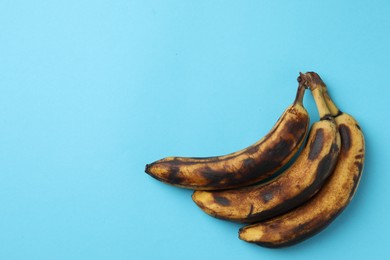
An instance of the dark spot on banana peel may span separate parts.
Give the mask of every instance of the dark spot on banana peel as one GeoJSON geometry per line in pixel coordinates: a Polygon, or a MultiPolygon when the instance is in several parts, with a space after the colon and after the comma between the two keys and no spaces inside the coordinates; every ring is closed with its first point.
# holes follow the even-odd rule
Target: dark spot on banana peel
{"type": "Polygon", "coordinates": [[[243,162],[243,167],[250,169],[254,168],[256,164],[256,162],[253,158],[249,157],[250,158],[246,158],[243,162]]]}
{"type": "Polygon", "coordinates": [[[171,167],[170,170],[170,172],[168,176],[168,181],[173,184],[181,184],[184,180],[185,179],[181,176],[180,175],[180,171],[179,167],[171,167]]]}
{"type": "Polygon", "coordinates": [[[300,233],[304,231],[306,229],[307,223],[301,223],[293,229],[293,232],[296,233],[300,233]]]}
{"type": "Polygon", "coordinates": [[[362,154],[358,154],[360,155],[356,155],[355,158],[356,159],[361,159],[365,156],[362,154]]]}
{"type": "Polygon", "coordinates": [[[250,154],[255,154],[257,151],[258,153],[259,145],[255,145],[253,146],[252,146],[247,149],[247,153],[250,154]]]}
{"type": "MultiPolygon", "coordinates": [[[[297,134],[300,135],[299,140],[298,142],[305,137],[304,135],[307,123],[307,120],[294,120],[292,119],[285,123],[284,128],[282,131],[287,131],[287,134],[281,133],[281,135],[285,135],[287,136],[290,134],[296,136],[297,134]]],[[[270,156],[274,156],[279,154],[279,157],[283,157],[289,154],[291,147],[291,145],[287,146],[286,145],[283,141],[288,142],[293,142],[293,140],[284,140],[280,143],[278,143],[275,147],[275,148],[270,151],[270,156]],[[282,149],[285,148],[287,149],[282,149]]],[[[256,145],[251,147],[246,151],[248,155],[254,154],[254,153],[258,152],[259,146],[260,145],[256,145]]],[[[273,134],[277,129],[277,127],[276,127],[264,138],[263,142],[267,141],[273,134]]]]}
{"type": "Polygon", "coordinates": [[[343,186],[343,189],[349,193],[349,198],[351,199],[356,190],[359,183],[360,177],[361,177],[361,173],[360,171],[355,173],[354,174],[352,177],[352,183],[348,182],[345,182],[343,186]]]}
{"type": "Polygon", "coordinates": [[[255,244],[262,247],[271,248],[278,248],[281,246],[277,246],[279,245],[271,242],[258,242],[256,243],[255,244]]]}
{"type": "Polygon", "coordinates": [[[360,173],[353,175],[353,181],[356,182],[359,180],[360,174],[360,173]]]}
{"type": "Polygon", "coordinates": [[[352,145],[351,142],[351,131],[348,126],[347,126],[344,124],[340,124],[339,127],[338,127],[341,138],[341,140],[342,146],[341,144],[342,149],[342,153],[348,153],[352,145]]]}
{"type": "Polygon", "coordinates": [[[231,203],[232,202],[228,199],[227,198],[215,195],[214,197],[214,201],[218,204],[224,206],[229,206],[231,203]]]}
{"type": "Polygon", "coordinates": [[[358,186],[361,175],[361,170],[359,173],[353,176],[353,186],[350,193],[350,199],[351,199],[356,190],[358,186]]]}
{"type": "Polygon", "coordinates": [[[218,174],[215,173],[210,167],[206,166],[200,171],[202,176],[205,180],[206,180],[208,185],[212,186],[224,183],[231,179],[232,178],[231,174],[228,175],[223,172],[221,172],[218,174]]]}
{"type": "MultiPolygon", "coordinates": [[[[253,174],[257,175],[258,170],[259,171],[264,172],[263,176],[265,177],[269,177],[273,172],[275,169],[281,167],[281,162],[277,159],[271,157],[270,159],[265,160],[264,159],[262,163],[257,165],[253,170],[253,174]]],[[[245,179],[249,179],[248,180],[253,178],[254,177],[249,175],[251,174],[247,174],[245,179]]]]}
{"type": "Polygon", "coordinates": [[[334,153],[338,153],[339,152],[341,148],[339,147],[341,146],[336,143],[333,143],[331,147],[331,152],[334,153]]]}
{"type": "Polygon", "coordinates": [[[253,208],[253,204],[251,204],[250,207],[249,214],[248,212],[247,216],[251,216],[253,212],[254,206],[253,208]]]}
{"type": "Polygon", "coordinates": [[[363,165],[362,161],[355,161],[354,165],[359,169],[359,173],[361,173],[363,169],[363,165]]]}
{"type": "Polygon", "coordinates": [[[269,202],[274,196],[272,192],[273,191],[266,191],[265,193],[261,194],[261,197],[264,202],[265,203],[269,202]]]}
{"type": "Polygon", "coordinates": [[[276,182],[273,183],[265,188],[259,195],[259,199],[260,199],[265,203],[267,203],[273,199],[275,194],[279,193],[281,190],[282,189],[280,183],[276,182]]]}
{"type": "Polygon", "coordinates": [[[291,133],[297,133],[295,132],[299,131],[303,133],[304,133],[308,122],[307,120],[303,120],[297,119],[299,120],[291,120],[286,123],[286,129],[291,133]]]}
{"type": "Polygon", "coordinates": [[[261,172],[263,177],[264,178],[268,177],[274,172],[275,168],[280,168],[281,164],[279,159],[268,156],[256,164],[254,160],[250,158],[245,159],[243,162],[244,166],[242,171],[234,174],[227,174],[223,171],[217,174],[209,168],[205,168],[201,170],[202,177],[207,181],[207,185],[211,186],[223,184],[228,184],[225,186],[229,187],[229,184],[237,180],[243,183],[250,181],[257,177],[259,172],[261,172]]]}
{"type": "MultiPolygon", "coordinates": [[[[278,129],[279,127],[280,129],[280,124],[278,124],[277,127],[273,128],[264,138],[262,142],[255,145],[250,146],[245,152],[246,154],[251,155],[257,153],[261,144],[267,141],[278,129]]],[[[283,120],[281,115],[281,118],[278,119],[278,121],[283,120]]],[[[282,116],[284,117],[287,115],[285,114],[282,116]]],[[[287,122],[286,125],[290,123],[288,122],[287,122]]]]}
{"type": "Polygon", "coordinates": [[[313,139],[313,141],[310,145],[310,151],[308,156],[309,160],[313,161],[313,160],[317,159],[321,152],[323,148],[324,144],[324,130],[321,128],[316,131],[315,136],[313,139]]]}
{"type": "Polygon", "coordinates": [[[269,227],[273,229],[278,229],[280,227],[280,223],[278,222],[274,222],[270,224],[269,227]]]}
{"type": "MultiPolygon", "coordinates": [[[[331,152],[325,156],[320,162],[317,167],[316,173],[317,177],[316,176],[316,181],[322,182],[324,180],[330,175],[333,170],[335,166],[337,161],[337,157],[338,153],[336,152],[331,152]]],[[[339,149],[335,147],[337,147],[339,146],[335,145],[332,148],[332,150],[339,149]]]]}
{"type": "Polygon", "coordinates": [[[310,221],[302,223],[301,223],[293,229],[293,233],[305,233],[309,230],[311,230],[313,226],[315,226],[322,217],[327,217],[322,215],[321,214],[321,213],[313,217],[310,221]]]}
{"type": "Polygon", "coordinates": [[[296,145],[293,140],[289,139],[279,139],[273,149],[269,150],[268,152],[264,154],[263,159],[265,161],[272,160],[276,161],[280,161],[284,158],[290,153],[293,148],[294,144],[296,145]]]}
{"type": "MultiPolygon", "coordinates": [[[[271,148],[265,155],[265,156],[264,160],[268,160],[268,156],[270,160],[271,159],[278,158],[282,159],[289,155],[293,147],[297,145],[297,143],[295,143],[293,139],[283,139],[276,141],[274,147],[271,148]]],[[[299,136],[297,140],[302,140],[305,136],[305,131],[307,123],[307,121],[301,122],[304,120],[288,120],[290,121],[286,122],[284,131],[288,132],[287,133],[281,135],[287,136],[291,135],[295,136],[299,136]]]]}
{"type": "Polygon", "coordinates": [[[356,126],[360,131],[361,129],[361,128],[359,124],[356,124],[356,126]]]}

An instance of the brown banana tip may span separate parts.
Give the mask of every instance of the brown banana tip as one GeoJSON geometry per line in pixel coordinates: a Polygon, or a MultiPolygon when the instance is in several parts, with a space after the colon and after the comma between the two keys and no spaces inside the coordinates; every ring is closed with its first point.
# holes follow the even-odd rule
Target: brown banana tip
{"type": "Polygon", "coordinates": [[[145,172],[149,174],[150,174],[150,167],[151,165],[150,164],[146,164],[145,168],[145,172]]]}
{"type": "Polygon", "coordinates": [[[241,241],[242,239],[243,241],[242,234],[244,231],[244,227],[240,227],[242,228],[239,228],[238,233],[238,237],[241,241]]]}
{"type": "Polygon", "coordinates": [[[202,209],[203,205],[196,197],[196,196],[195,192],[194,192],[191,197],[192,200],[195,204],[196,205],[200,208],[202,209]]]}
{"type": "Polygon", "coordinates": [[[196,197],[195,199],[196,195],[196,193],[195,195],[196,191],[194,191],[191,196],[192,200],[196,203],[196,197]]]}
{"type": "Polygon", "coordinates": [[[202,208],[203,206],[202,200],[201,202],[197,196],[199,192],[195,190],[192,194],[191,197],[193,201],[198,207],[202,208]]]}

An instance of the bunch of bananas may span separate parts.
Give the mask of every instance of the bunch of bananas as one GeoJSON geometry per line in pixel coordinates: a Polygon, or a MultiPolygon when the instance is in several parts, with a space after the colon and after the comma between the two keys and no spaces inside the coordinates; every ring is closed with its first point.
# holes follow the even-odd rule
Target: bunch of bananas
{"type": "Polygon", "coordinates": [[[335,219],[350,202],[358,186],[363,168],[365,152],[364,136],[358,123],[351,115],[340,111],[330,97],[326,86],[317,73],[308,72],[298,77],[298,90],[293,104],[288,107],[267,135],[253,145],[239,151],[222,156],[200,158],[196,157],[167,157],[147,165],[145,171],[154,178],[171,185],[195,190],[192,196],[193,201],[206,213],[216,218],[250,224],[239,229],[239,239],[266,247],[282,247],[296,244],[318,233],[335,219]],[[306,89],[310,89],[319,113],[320,120],[312,124],[309,131],[309,115],[303,104],[303,97],[306,89]],[[285,166],[292,160],[290,167],[285,166]]]}

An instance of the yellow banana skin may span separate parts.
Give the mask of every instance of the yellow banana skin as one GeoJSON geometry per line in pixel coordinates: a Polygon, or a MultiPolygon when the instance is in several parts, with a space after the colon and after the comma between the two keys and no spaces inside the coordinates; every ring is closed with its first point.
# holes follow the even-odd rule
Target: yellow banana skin
{"type": "Polygon", "coordinates": [[[303,143],[308,131],[309,121],[309,116],[302,102],[305,88],[301,85],[297,91],[297,95],[293,104],[286,109],[269,133],[256,143],[244,149],[227,155],[201,158],[191,157],[168,157],[146,165],[145,172],[157,179],[165,183],[179,187],[198,190],[216,190],[246,186],[263,180],[273,175],[291,159],[299,149],[303,143]]]}
{"type": "Polygon", "coordinates": [[[284,213],[302,204],[316,193],[324,183],[333,170],[337,162],[340,146],[340,138],[335,121],[329,114],[326,105],[322,103],[323,107],[322,116],[322,120],[313,124],[310,131],[308,139],[304,148],[301,153],[291,167],[286,170],[276,178],[262,184],[246,187],[239,189],[232,189],[221,191],[195,191],[192,196],[193,201],[204,211],[211,216],[222,219],[238,222],[249,223],[257,221],[262,221],[284,213]]]}
{"type": "Polygon", "coordinates": [[[351,115],[340,112],[330,98],[325,85],[316,73],[311,72],[304,75],[308,85],[315,86],[320,86],[323,90],[326,103],[335,119],[341,136],[341,149],[339,159],[335,169],[329,179],[317,194],[305,204],[285,214],[266,221],[244,227],[239,230],[239,239],[266,247],[272,247],[276,248],[294,245],[311,237],[318,233],[331,223],[347,206],[352,199],[358,187],[363,169],[365,154],[365,142],[363,133],[358,123],[351,115]]]}

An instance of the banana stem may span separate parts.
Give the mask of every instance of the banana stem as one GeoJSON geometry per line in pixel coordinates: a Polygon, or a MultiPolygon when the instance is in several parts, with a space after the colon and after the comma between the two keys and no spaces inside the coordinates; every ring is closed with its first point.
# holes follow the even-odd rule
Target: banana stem
{"type": "Polygon", "coordinates": [[[341,112],[330,97],[326,86],[324,84],[323,90],[322,88],[324,98],[327,105],[331,113],[331,115],[335,117],[342,114],[342,110],[341,112]]]}
{"type": "Polygon", "coordinates": [[[318,88],[313,90],[312,89],[312,94],[315,100],[315,101],[318,111],[321,121],[323,119],[325,119],[330,116],[331,116],[331,113],[325,101],[322,91],[322,89],[318,88]]]}
{"type": "Polygon", "coordinates": [[[304,95],[306,88],[301,84],[299,84],[295,100],[294,99],[294,104],[298,104],[303,105],[303,101],[304,95]]]}
{"type": "MultiPolygon", "coordinates": [[[[301,73],[299,78],[300,84],[301,85],[307,86],[311,91],[317,107],[320,118],[321,119],[325,119],[330,116],[333,116],[328,106],[325,98],[323,94],[323,90],[327,88],[326,87],[324,83],[317,73],[312,72],[308,72],[304,74],[301,73]]],[[[333,102],[329,103],[332,104],[333,102]]]]}

